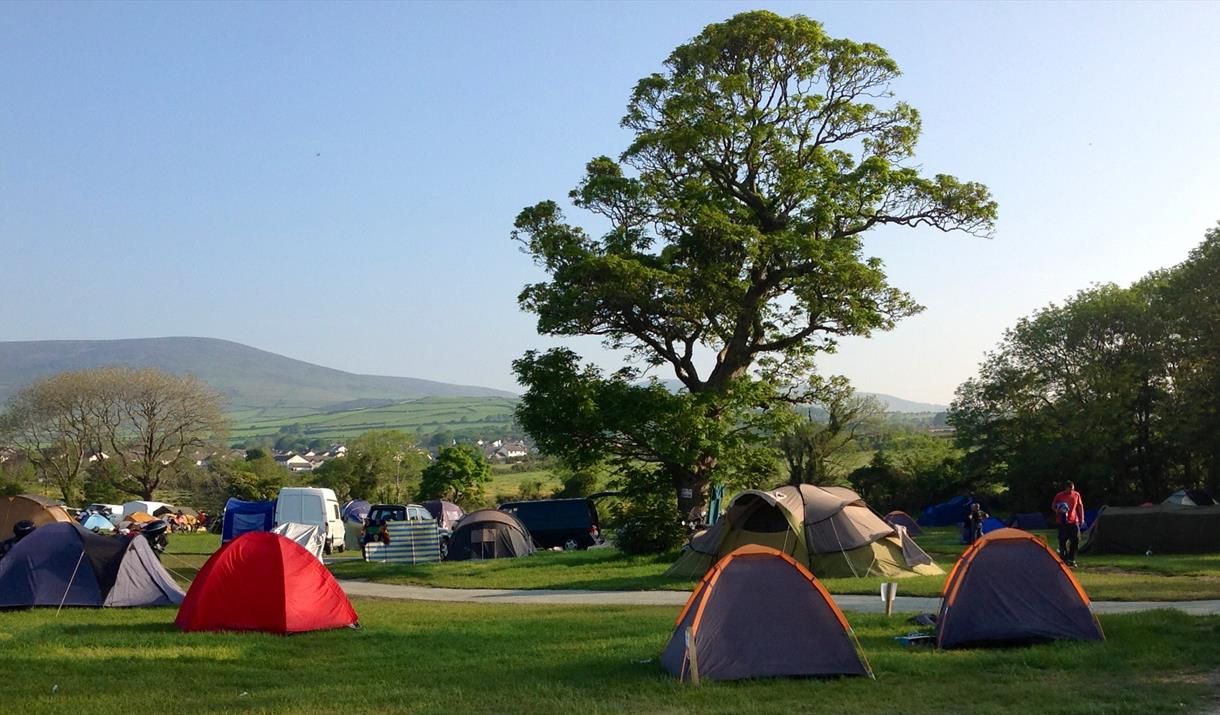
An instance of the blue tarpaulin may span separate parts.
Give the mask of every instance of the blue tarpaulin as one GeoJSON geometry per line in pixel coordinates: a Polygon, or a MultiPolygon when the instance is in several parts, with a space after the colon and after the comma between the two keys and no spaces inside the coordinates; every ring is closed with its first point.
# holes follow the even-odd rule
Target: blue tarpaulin
{"type": "Polygon", "coordinates": [[[975,501],[969,496],[957,496],[946,502],[925,508],[922,515],[917,521],[920,526],[931,527],[959,525],[963,523],[971,505],[975,501]]]}
{"type": "Polygon", "coordinates": [[[244,501],[231,497],[225,504],[222,532],[222,543],[227,542],[246,532],[255,531],[270,531],[274,526],[276,501],[244,501]]]}

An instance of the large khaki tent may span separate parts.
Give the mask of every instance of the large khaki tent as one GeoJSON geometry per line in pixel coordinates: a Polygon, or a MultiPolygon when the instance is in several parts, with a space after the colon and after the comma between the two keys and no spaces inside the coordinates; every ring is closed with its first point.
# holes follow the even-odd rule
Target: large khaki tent
{"type": "Polygon", "coordinates": [[[896,527],[884,521],[854,492],[845,488],[801,485],[780,487],[769,491],[748,490],[737,495],[730,503],[724,517],[712,528],[692,538],[687,549],[666,574],[689,577],[702,575],[718,560],[747,543],[768,546],[792,557],[819,577],[877,576],[895,578],[918,575],[937,575],[945,573],[914,541],[901,526],[896,527]]]}
{"type": "Polygon", "coordinates": [[[842,675],[871,676],[871,672],[841,611],[809,571],[786,555],[765,546],[746,545],[737,549],[715,564],[689,598],[677,621],[675,630],[661,657],[661,663],[671,674],[682,680],[692,679],[695,668],[700,679],[726,680],[768,677],[827,676],[842,675]]]}
{"type": "Polygon", "coordinates": [[[1100,510],[1087,535],[1087,539],[1082,550],[1091,553],[1144,554],[1149,553],[1220,553],[1220,506],[1188,506],[1162,504],[1143,507],[1105,507],[1100,510]]]}
{"type": "Polygon", "coordinates": [[[7,539],[13,535],[13,527],[18,521],[29,520],[37,526],[59,522],[72,522],[73,520],[63,507],[53,500],[38,495],[18,495],[20,496],[0,497],[0,540],[7,539]]]}

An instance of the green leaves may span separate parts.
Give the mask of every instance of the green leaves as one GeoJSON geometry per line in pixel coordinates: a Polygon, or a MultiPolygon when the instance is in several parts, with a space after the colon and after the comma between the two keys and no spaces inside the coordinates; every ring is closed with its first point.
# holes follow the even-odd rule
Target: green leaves
{"type": "Polygon", "coordinates": [[[979,376],[960,387],[950,417],[960,444],[973,450],[967,458],[974,472],[1010,482],[1017,499],[1038,499],[1066,476],[1114,504],[1159,500],[1180,486],[1220,487],[1220,430],[1215,387],[1220,385],[1220,343],[1214,338],[1220,293],[1220,231],[1213,230],[1185,264],[1154,274],[1126,289],[1108,283],[1081,291],[1060,305],[1053,304],[1016,323],[981,367],[979,376]]]}
{"type": "Polygon", "coordinates": [[[990,235],[997,209],[985,186],[945,176],[926,177],[905,162],[913,156],[920,129],[919,114],[889,92],[899,68],[880,46],[828,37],[818,22],[755,10],[706,27],[695,39],[675,49],[662,70],[637,83],[622,123],[635,137],[617,161],[603,155],[592,160],[570,198],[577,207],[597,214],[608,227],[598,239],[567,222],[556,203],[542,202],[520,212],[512,235],[548,274],[548,280],[525,287],[518,299],[522,308],[537,315],[539,333],[562,336],[597,335],[611,348],[627,350],[633,363],[669,367],[687,391],[681,394],[584,369],[568,350],[528,355],[514,365],[528,391],[518,416],[544,450],[581,463],[608,455],[665,465],[676,485],[690,479],[700,489],[715,469],[717,476],[766,473],[758,414],[773,422],[788,412],[783,400],[812,382],[814,355],[833,349],[840,337],[885,330],[922,308],[909,295],[889,284],[881,261],[863,255],[861,234],[888,224],[990,235]],[[700,351],[714,356],[710,367],[695,360],[700,351]]]}
{"type": "Polygon", "coordinates": [[[423,470],[418,496],[419,500],[442,499],[451,501],[466,509],[478,508],[483,505],[484,486],[490,481],[491,470],[483,455],[470,445],[456,445],[441,449],[434,461],[423,470]]]}

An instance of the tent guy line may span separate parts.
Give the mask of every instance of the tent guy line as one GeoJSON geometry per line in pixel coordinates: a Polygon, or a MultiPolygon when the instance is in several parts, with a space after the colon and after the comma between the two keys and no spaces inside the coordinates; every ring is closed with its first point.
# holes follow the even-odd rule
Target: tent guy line
{"type": "MultiPolygon", "coordinates": [[[[690,591],[616,591],[513,589],[463,589],[387,584],[342,579],[339,584],[349,596],[403,600],[550,605],[576,605],[683,606],[690,597],[690,591]]],[[[1092,611],[1101,614],[1127,613],[1165,609],[1178,610],[1190,615],[1220,615],[1220,600],[1194,601],[1092,601],[1092,611]]],[[[884,605],[879,595],[831,595],[840,610],[863,613],[883,613],[884,605]]],[[[941,601],[939,597],[899,597],[894,602],[894,612],[938,612],[941,601]]]]}

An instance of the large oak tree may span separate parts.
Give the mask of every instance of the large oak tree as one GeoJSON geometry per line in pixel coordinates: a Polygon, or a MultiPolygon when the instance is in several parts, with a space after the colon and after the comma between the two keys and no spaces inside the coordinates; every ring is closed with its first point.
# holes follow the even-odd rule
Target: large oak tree
{"type": "Polygon", "coordinates": [[[597,215],[606,230],[598,237],[567,221],[556,202],[544,201],[520,212],[513,234],[548,274],[548,280],[525,287],[519,303],[538,316],[538,332],[558,336],[600,335],[609,348],[625,350],[633,365],[668,368],[684,388],[676,394],[657,384],[641,384],[638,366],[606,376],[566,349],[528,353],[513,364],[526,392],[517,417],[544,450],[577,464],[608,458],[662,469],[679,492],[684,512],[701,506],[708,480],[748,480],[765,470],[772,430],[791,414],[784,402],[815,399],[814,355],[833,349],[839,339],[884,330],[921,309],[909,295],[889,284],[879,259],[863,256],[863,234],[881,226],[923,226],[986,235],[992,230],[997,207],[984,186],[945,175],[924,176],[912,162],[920,125],[917,110],[893,98],[889,85],[900,74],[896,63],[879,46],[829,37],[815,20],[756,11],[714,24],[669,55],[663,70],[638,82],[622,122],[635,138],[618,159],[596,157],[570,197],[577,207],[597,215]]]}

